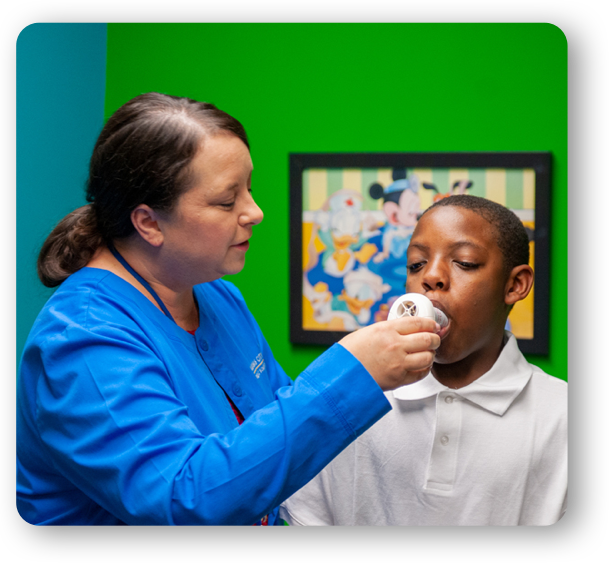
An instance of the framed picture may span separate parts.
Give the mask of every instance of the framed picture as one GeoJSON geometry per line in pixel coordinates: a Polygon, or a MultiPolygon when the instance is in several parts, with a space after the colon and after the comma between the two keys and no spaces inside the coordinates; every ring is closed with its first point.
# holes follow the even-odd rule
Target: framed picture
{"type": "Polygon", "coordinates": [[[517,338],[521,350],[525,353],[544,355],[548,353],[550,186],[551,156],[549,152],[444,152],[438,153],[312,153],[290,154],[290,289],[291,311],[290,339],[293,343],[330,345],[342,338],[346,333],[385,319],[394,300],[404,294],[407,275],[406,250],[420,214],[438,199],[462,193],[484,197],[508,207],[521,219],[529,236],[532,266],[535,272],[535,284],[528,297],[514,306],[506,326],[517,338]]]}

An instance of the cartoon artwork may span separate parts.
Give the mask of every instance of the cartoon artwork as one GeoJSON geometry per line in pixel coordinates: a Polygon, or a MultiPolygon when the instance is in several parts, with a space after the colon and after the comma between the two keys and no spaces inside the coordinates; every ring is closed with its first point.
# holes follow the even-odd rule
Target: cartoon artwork
{"type": "Polygon", "coordinates": [[[366,243],[367,238],[372,234],[366,227],[362,210],[362,195],[349,190],[341,190],[330,197],[322,209],[317,214],[315,220],[315,232],[326,248],[322,256],[322,266],[325,273],[334,277],[343,277],[353,270],[357,261],[365,264],[372,255],[377,252],[377,248],[373,245],[366,243]]]}
{"type": "Polygon", "coordinates": [[[458,180],[453,183],[451,192],[444,194],[443,195],[433,183],[423,182],[423,187],[428,190],[432,190],[435,193],[433,197],[433,201],[434,203],[442,199],[451,195],[463,194],[467,194],[467,189],[471,188],[473,184],[470,180],[458,180]]]}
{"type": "Polygon", "coordinates": [[[321,325],[326,325],[329,330],[346,330],[351,331],[370,323],[372,315],[371,310],[372,306],[382,298],[384,293],[390,289],[389,285],[384,283],[381,277],[369,271],[367,267],[363,266],[346,274],[344,278],[344,287],[339,295],[334,295],[330,292],[327,284],[319,281],[313,287],[305,275],[303,282],[303,288],[304,296],[309,302],[315,322],[321,325]]]}
{"type": "Polygon", "coordinates": [[[363,197],[361,193],[347,189],[340,189],[329,196],[312,216],[311,233],[305,248],[306,262],[304,266],[303,295],[308,301],[306,309],[316,326],[324,326],[329,330],[350,330],[367,325],[371,315],[370,308],[382,295],[384,286],[382,278],[369,272],[365,266],[378,251],[378,247],[367,240],[378,234],[379,223],[374,214],[362,209],[363,197]]]}
{"type": "MultiPolygon", "coordinates": [[[[530,179],[532,172],[524,169],[510,175],[510,202],[506,202],[507,172],[494,169],[414,169],[396,167],[381,169],[323,169],[305,170],[303,174],[302,261],[302,326],[304,330],[346,332],[387,319],[390,307],[397,298],[404,294],[407,275],[407,249],[419,217],[428,207],[440,199],[458,194],[471,193],[509,205],[522,220],[531,236],[531,251],[534,258],[534,203],[531,197],[530,179]]],[[[510,316],[508,327],[519,337],[532,337],[533,305],[532,297],[525,302],[519,303],[510,316]]]]}
{"type": "Polygon", "coordinates": [[[388,221],[384,227],[382,242],[382,251],[375,255],[374,262],[378,263],[390,257],[397,260],[405,260],[408,246],[417,221],[417,217],[420,211],[419,182],[416,175],[411,175],[408,179],[406,169],[395,169],[392,174],[393,182],[385,188],[379,183],[372,184],[369,190],[370,196],[374,199],[383,198],[383,210],[388,221]]]}

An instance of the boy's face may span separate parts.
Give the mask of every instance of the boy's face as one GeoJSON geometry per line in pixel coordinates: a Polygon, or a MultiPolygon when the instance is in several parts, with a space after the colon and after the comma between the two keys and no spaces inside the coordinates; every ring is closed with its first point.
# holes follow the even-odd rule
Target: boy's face
{"type": "Polygon", "coordinates": [[[450,322],[439,334],[442,341],[436,352],[435,362],[441,364],[451,364],[473,355],[471,359],[496,349],[498,338],[502,338],[504,326],[509,308],[505,301],[506,278],[503,263],[503,256],[496,242],[494,227],[481,216],[467,209],[449,206],[437,208],[428,212],[420,219],[414,232],[408,250],[408,263],[407,291],[426,295],[436,307],[444,311],[450,322]]]}

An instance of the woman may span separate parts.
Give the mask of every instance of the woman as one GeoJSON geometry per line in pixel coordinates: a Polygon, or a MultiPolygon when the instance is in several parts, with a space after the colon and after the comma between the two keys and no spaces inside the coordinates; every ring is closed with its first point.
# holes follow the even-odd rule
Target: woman
{"type": "Polygon", "coordinates": [[[253,228],[263,217],[250,192],[252,165],[246,133],[239,122],[210,104],[150,92],[129,101],[108,120],[93,151],[87,188],[88,205],[66,216],[43,245],[38,262],[39,275],[45,286],[60,286],[38,316],[25,346],[18,385],[17,509],[27,522],[42,524],[277,524],[277,506],[321,470],[329,461],[391,408],[381,392],[417,380],[430,368],[438,341],[433,322],[421,318],[380,323],[351,334],[325,352],[293,383],[280,368],[236,287],[220,278],[241,271],[253,228]]]}

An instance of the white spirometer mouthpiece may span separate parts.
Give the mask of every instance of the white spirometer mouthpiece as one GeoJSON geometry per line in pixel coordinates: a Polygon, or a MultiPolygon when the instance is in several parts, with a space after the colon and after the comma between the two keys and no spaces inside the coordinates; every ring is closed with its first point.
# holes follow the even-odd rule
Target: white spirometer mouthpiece
{"type": "Polygon", "coordinates": [[[400,297],[395,301],[390,310],[388,316],[388,320],[409,316],[415,317],[418,316],[434,319],[442,328],[448,325],[448,320],[444,312],[434,307],[429,299],[425,295],[414,293],[409,293],[400,297]]]}

